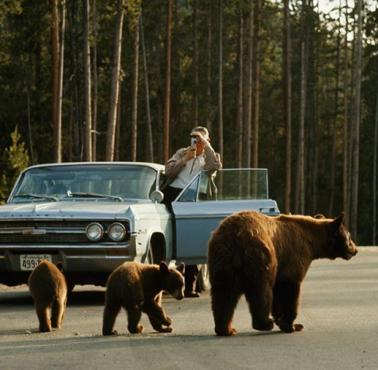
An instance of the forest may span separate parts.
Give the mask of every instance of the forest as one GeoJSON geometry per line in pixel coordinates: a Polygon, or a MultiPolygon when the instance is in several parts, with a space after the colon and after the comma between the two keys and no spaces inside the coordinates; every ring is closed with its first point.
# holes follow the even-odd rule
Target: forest
{"type": "Polygon", "coordinates": [[[269,169],[269,196],[277,201],[281,212],[313,215],[319,213],[333,218],[343,211],[354,239],[361,245],[375,245],[377,233],[378,67],[378,6],[375,0],[99,0],[2,0],[0,7],[0,202],[4,203],[20,171],[29,165],[42,163],[80,161],[145,161],[163,163],[180,147],[188,145],[190,128],[201,124],[209,129],[213,146],[221,155],[224,167],[260,167],[269,169]]]}

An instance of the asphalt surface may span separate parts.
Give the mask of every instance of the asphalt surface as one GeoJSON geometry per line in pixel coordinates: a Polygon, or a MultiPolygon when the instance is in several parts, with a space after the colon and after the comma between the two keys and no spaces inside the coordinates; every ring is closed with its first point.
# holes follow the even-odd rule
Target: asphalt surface
{"type": "Polygon", "coordinates": [[[142,321],[146,331],[140,335],[127,334],[125,313],[121,312],[116,321],[116,328],[121,335],[114,337],[102,337],[101,333],[104,289],[92,286],[76,287],[70,297],[62,329],[51,333],[37,333],[38,324],[32,301],[26,286],[11,288],[0,286],[0,369],[58,369],[62,368],[77,369],[222,369],[378,369],[378,248],[360,248],[360,253],[350,261],[337,260],[333,261],[323,260],[313,262],[302,289],[302,301],[298,321],[304,325],[304,331],[292,334],[283,334],[275,327],[273,331],[268,333],[257,332],[251,328],[251,321],[247,306],[242,298],[235,313],[234,325],[238,332],[237,337],[221,338],[214,335],[212,314],[210,307],[210,297],[207,292],[200,297],[178,301],[166,296],[163,304],[173,321],[174,332],[170,334],[154,333],[145,316],[142,321]]]}

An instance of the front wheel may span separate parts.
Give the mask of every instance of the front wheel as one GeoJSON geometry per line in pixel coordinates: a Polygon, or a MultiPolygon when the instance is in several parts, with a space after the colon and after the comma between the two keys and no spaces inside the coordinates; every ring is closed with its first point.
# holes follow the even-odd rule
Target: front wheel
{"type": "Polygon", "coordinates": [[[203,265],[199,265],[199,272],[197,278],[196,290],[199,292],[210,290],[211,286],[210,284],[209,273],[208,265],[206,264],[201,264],[203,265]]]}

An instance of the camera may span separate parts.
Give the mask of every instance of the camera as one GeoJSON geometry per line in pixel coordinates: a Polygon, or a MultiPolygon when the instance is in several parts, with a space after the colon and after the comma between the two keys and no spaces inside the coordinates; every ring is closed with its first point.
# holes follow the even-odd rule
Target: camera
{"type": "Polygon", "coordinates": [[[193,136],[191,138],[191,146],[196,146],[197,142],[198,142],[197,137],[193,136]]]}

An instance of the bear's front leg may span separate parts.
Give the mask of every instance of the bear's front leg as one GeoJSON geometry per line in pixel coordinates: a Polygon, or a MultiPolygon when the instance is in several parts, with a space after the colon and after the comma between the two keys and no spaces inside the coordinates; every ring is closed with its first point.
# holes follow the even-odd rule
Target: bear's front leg
{"type": "Polygon", "coordinates": [[[172,325],[172,321],[169,316],[168,317],[159,303],[162,301],[158,300],[152,300],[144,303],[143,311],[148,315],[151,324],[153,328],[157,331],[162,332],[172,332],[172,328],[168,326],[172,325]],[[168,327],[164,328],[163,329],[163,325],[168,327]]]}
{"type": "Polygon", "coordinates": [[[300,290],[301,282],[277,281],[274,291],[274,306],[273,312],[275,320],[281,331],[286,333],[290,333],[303,330],[304,326],[301,324],[293,324],[297,316],[299,299],[300,295],[300,290]]]}

